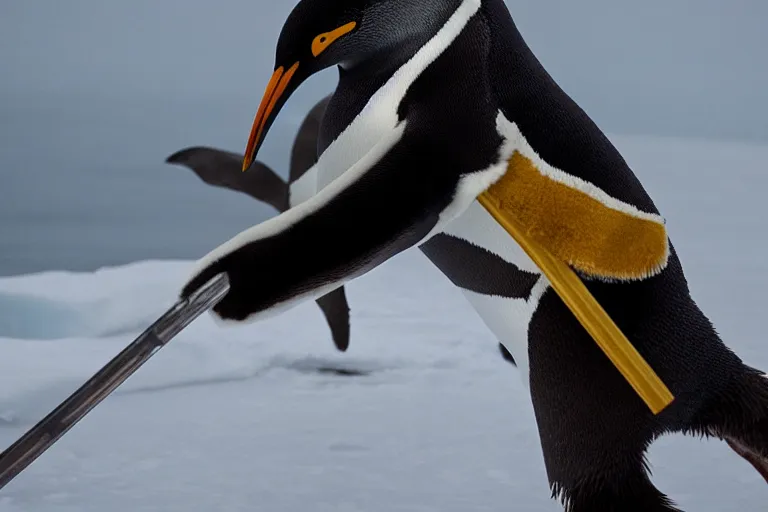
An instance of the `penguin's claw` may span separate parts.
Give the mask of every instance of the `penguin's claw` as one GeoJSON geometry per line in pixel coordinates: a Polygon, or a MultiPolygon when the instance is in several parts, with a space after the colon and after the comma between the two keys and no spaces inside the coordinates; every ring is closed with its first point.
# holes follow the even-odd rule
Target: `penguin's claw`
{"type": "Polygon", "coordinates": [[[725,441],[736,453],[750,463],[766,481],[768,484],[768,459],[757,454],[750,450],[740,443],[730,438],[726,438],[725,441]]]}

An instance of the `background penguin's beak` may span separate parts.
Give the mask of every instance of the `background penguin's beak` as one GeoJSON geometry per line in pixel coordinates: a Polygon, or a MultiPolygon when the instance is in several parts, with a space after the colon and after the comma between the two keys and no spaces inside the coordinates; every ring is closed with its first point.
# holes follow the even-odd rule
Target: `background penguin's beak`
{"type": "Polygon", "coordinates": [[[253,124],[244,156],[242,171],[248,170],[255,158],[266,134],[285,101],[298,84],[291,80],[299,66],[299,61],[286,70],[281,66],[275,70],[268,84],[255,118],[253,124]],[[287,90],[290,84],[292,90],[287,90]]]}

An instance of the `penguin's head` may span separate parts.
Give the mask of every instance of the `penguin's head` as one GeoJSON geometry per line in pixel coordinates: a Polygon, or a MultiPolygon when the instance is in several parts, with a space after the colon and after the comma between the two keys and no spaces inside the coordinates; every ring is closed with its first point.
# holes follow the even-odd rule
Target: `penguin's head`
{"type": "Polygon", "coordinates": [[[282,29],[276,46],[275,69],[269,82],[254,120],[243,161],[243,172],[250,168],[267,133],[278,113],[292,93],[307,79],[318,72],[333,66],[350,69],[361,63],[379,57],[386,58],[403,46],[418,42],[431,27],[454,11],[461,0],[301,0],[288,17],[282,29]]]}

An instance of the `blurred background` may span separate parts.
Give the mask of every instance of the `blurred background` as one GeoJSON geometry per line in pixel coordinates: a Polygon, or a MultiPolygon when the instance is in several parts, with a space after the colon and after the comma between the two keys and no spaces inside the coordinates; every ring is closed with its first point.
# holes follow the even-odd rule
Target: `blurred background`
{"type": "MultiPolygon", "coordinates": [[[[242,152],[265,85],[273,68],[273,49],[280,27],[294,3],[265,0],[3,0],[0,4],[0,276],[52,269],[85,270],[149,258],[196,258],[244,228],[274,214],[273,210],[244,196],[202,185],[190,171],[163,163],[168,155],[188,145],[209,145],[242,152]]],[[[605,0],[508,0],[508,4],[525,39],[556,80],[610,134],[636,134],[765,143],[768,137],[767,3],[761,0],[649,0],[638,4],[605,0]]],[[[289,150],[297,125],[313,103],[333,89],[336,71],[329,70],[302,86],[279,116],[259,156],[285,177],[289,150]]]]}

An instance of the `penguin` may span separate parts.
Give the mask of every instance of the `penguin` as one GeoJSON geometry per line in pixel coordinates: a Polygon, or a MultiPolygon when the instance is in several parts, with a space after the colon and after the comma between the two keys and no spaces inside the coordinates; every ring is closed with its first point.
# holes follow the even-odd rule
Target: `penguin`
{"type": "MultiPolygon", "coordinates": [[[[178,151],[167,158],[165,163],[178,164],[192,170],[202,181],[210,185],[240,192],[271,205],[280,213],[300,202],[297,193],[291,194],[291,190],[300,189],[305,192],[309,187],[302,187],[303,182],[295,183],[317,162],[317,137],[321,119],[331,95],[321,99],[309,112],[300,126],[292,147],[288,188],[280,177],[264,163],[255,160],[250,173],[241,173],[243,155],[216,148],[201,146],[189,147],[178,151]]],[[[332,292],[316,300],[329,324],[334,342],[338,350],[345,352],[349,345],[349,311],[343,286],[332,292]]],[[[498,349],[504,361],[516,366],[515,359],[502,343],[498,342],[498,349]]],[[[307,199],[306,193],[300,200],[307,199]]]]}
{"type": "Polygon", "coordinates": [[[552,497],[568,512],[617,511],[669,512],[682,510],[650,480],[645,455],[650,443],[663,434],[679,433],[725,439],[762,464],[768,459],[768,376],[745,363],[718,335],[712,323],[692,298],[680,260],[666,230],[665,220],[631,168],[591,118],[555,83],[522,38],[503,0],[301,0],[288,16],[276,44],[274,70],[256,115],[246,148],[243,169],[248,173],[273,121],[291,95],[308,77],[334,66],[339,80],[321,121],[316,164],[317,193],[297,206],[242,232],[201,258],[180,293],[184,299],[218,273],[227,273],[232,288],[211,313],[223,324],[255,321],[279,313],[355,279],[406,250],[418,247],[463,293],[494,334],[513,355],[530,396],[552,497]],[[526,235],[577,272],[587,289],[671,391],[675,399],[658,413],[650,411],[554,289],[552,281],[491,211],[489,204],[513,213],[526,235]],[[314,256],[297,266],[300,254],[314,256]]]}
{"type": "MultiPolygon", "coordinates": [[[[205,146],[193,146],[178,151],[167,157],[166,163],[179,165],[189,168],[206,184],[243,193],[253,198],[268,204],[281,213],[314,194],[313,176],[305,174],[317,160],[316,143],[321,118],[330,97],[329,95],[318,102],[309,112],[300,126],[293,145],[290,160],[288,184],[267,165],[257,161],[249,173],[241,173],[243,156],[232,152],[205,146]]],[[[347,352],[350,341],[350,310],[343,286],[315,299],[330,328],[335,347],[342,352],[347,352]]]]}

